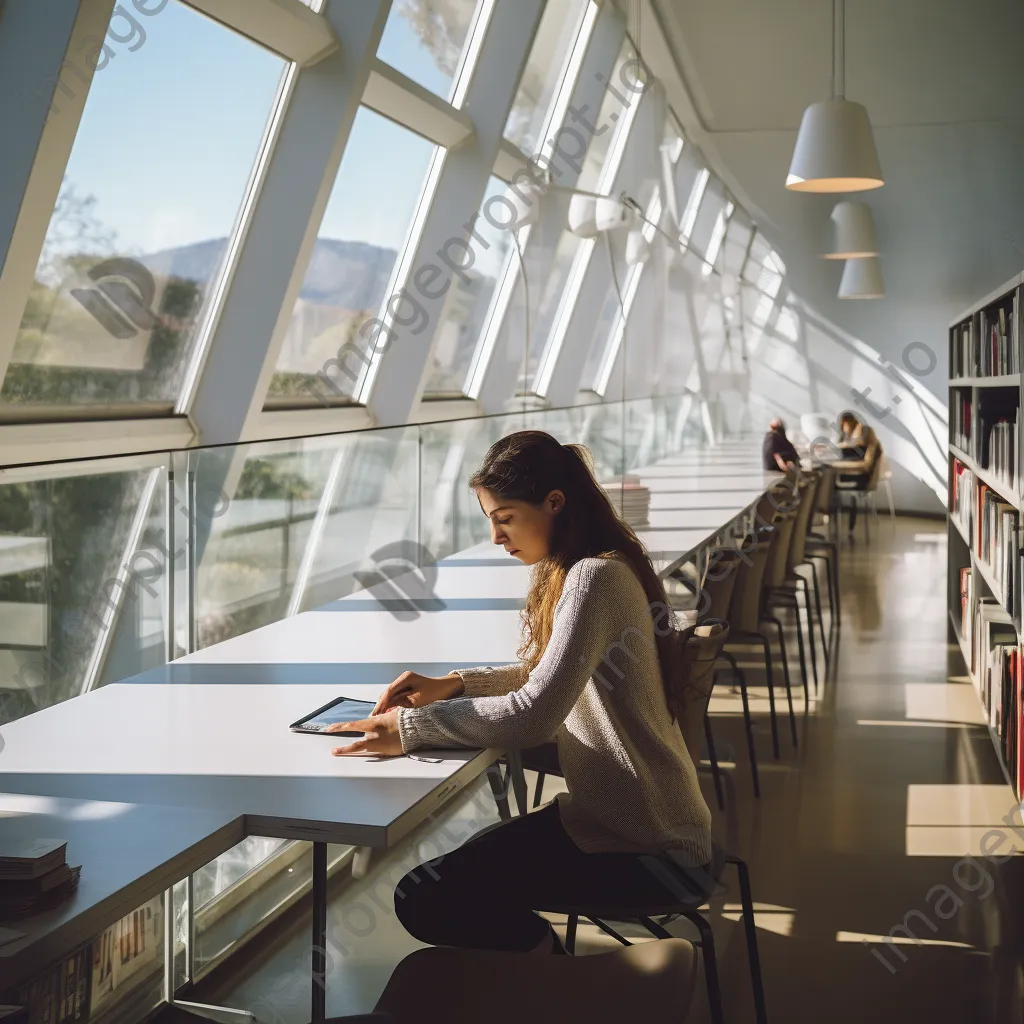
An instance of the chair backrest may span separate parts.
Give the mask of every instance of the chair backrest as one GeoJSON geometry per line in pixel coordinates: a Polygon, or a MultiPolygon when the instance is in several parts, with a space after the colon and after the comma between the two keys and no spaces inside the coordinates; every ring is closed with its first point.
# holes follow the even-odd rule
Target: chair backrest
{"type": "Polygon", "coordinates": [[[805,558],[806,542],[811,520],[815,510],[819,480],[816,475],[808,480],[801,496],[801,501],[797,510],[792,539],[787,557],[786,568],[787,573],[792,574],[796,566],[804,562],[805,558]]]}
{"type": "Polygon", "coordinates": [[[696,620],[702,623],[710,619],[727,619],[741,558],[740,552],[734,549],[717,547],[706,550],[706,568],[702,580],[698,581],[700,588],[696,609],[697,613],[696,620]]]}
{"type": "Polygon", "coordinates": [[[729,624],[723,620],[715,619],[676,633],[674,638],[677,646],[677,671],[671,686],[678,724],[691,757],[695,765],[699,765],[704,718],[713,689],[717,660],[729,634],[729,624]]]}
{"type": "Polygon", "coordinates": [[[588,956],[526,956],[516,953],[436,947],[421,948],[407,956],[395,969],[376,1009],[392,1014],[395,1024],[561,1024],[572,1019],[592,1024],[619,1024],[632,1019],[650,1024],[682,1024],[687,1019],[698,980],[698,961],[694,947],[686,940],[671,938],[588,956]]]}
{"type": "Polygon", "coordinates": [[[878,445],[877,453],[870,468],[865,490],[870,492],[877,490],[881,480],[884,466],[884,456],[880,445],[878,445]]]}
{"type": "Polygon", "coordinates": [[[769,535],[769,547],[763,579],[763,589],[780,588],[785,582],[789,555],[798,513],[777,514],[774,532],[769,535]]]}
{"type": "Polygon", "coordinates": [[[740,564],[737,570],[735,583],[727,619],[733,632],[757,632],[759,628],[762,603],[762,591],[763,579],[770,547],[770,534],[775,528],[768,526],[760,530],[756,541],[743,551],[740,564]]]}

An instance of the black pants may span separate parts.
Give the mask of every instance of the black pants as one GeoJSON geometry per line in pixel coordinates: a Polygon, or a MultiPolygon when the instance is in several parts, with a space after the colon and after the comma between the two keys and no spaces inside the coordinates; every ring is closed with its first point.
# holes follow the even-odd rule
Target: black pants
{"type": "MultiPolygon", "coordinates": [[[[837,476],[837,485],[842,484],[845,486],[836,488],[841,491],[845,490],[862,491],[866,490],[870,473],[865,473],[841,475],[837,476]]],[[[852,501],[849,510],[849,520],[848,531],[853,534],[856,522],[858,507],[856,501],[852,501]]]]}
{"type": "Polygon", "coordinates": [[[502,951],[528,951],[540,946],[551,928],[535,911],[572,907],[657,907],[685,901],[699,907],[714,885],[711,867],[680,866],[664,857],[616,853],[582,853],[563,829],[556,803],[484,830],[438,861],[413,870],[398,884],[395,901],[397,916],[409,933],[427,944],[502,951]]]}

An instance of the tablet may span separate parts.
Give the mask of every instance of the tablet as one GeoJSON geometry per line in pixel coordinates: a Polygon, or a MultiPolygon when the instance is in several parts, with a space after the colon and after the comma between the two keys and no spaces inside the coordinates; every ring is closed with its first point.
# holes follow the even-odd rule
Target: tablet
{"type": "MultiPolygon", "coordinates": [[[[371,702],[339,697],[289,726],[292,732],[307,733],[324,733],[330,725],[336,723],[357,722],[368,718],[372,715],[375,704],[371,702]]],[[[330,735],[353,736],[363,736],[361,732],[337,732],[330,735]]]]}

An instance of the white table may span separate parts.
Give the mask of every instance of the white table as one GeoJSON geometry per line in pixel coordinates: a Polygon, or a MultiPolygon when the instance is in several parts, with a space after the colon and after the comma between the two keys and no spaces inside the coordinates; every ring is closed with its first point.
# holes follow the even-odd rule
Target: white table
{"type": "MultiPolygon", "coordinates": [[[[425,752],[399,759],[331,758],[335,738],[290,734],[287,724],[341,694],[371,700],[405,667],[438,675],[455,667],[514,662],[520,634],[520,608],[529,584],[529,571],[494,545],[483,543],[446,559],[422,575],[430,581],[431,601],[409,606],[400,579],[239,636],[122,683],[114,684],[4,726],[4,788],[25,798],[51,799],[59,810],[68,801],[118,801],[142,813],[194,814],[193,825],[162,849],[163,863],[193,865],[192,855],[213,859],[230,832],[232,844],[248,834],[314,842],[313,948],[325,949],[327,842],[381,848],[397,841],[486,769],[498,751],[425,752]],[[196,845],[194,830],[210,829],[211,846],[196,845]]],[[[718,451],[644,469],[637,473],[659,501],[655,524],[641,535],[664,575],[740,517],[779,476],[762,472],[748,451],[718,451]]],[[[324,1017],[324,986],[313,983],[313,1020],[324,1017]]],[[[58,835],[74,833],[73,817],[57,815],[52,824],[58,835]]],[[[314,959],[314,977],[323,975],[323,956],[314,959]]]]}
{"type": "Polygon", "coordinates": [[[44,796],[0,793],[0,815],[4,837],[18,838],[57,837],[68,840],[67,863],[83,867],[79,887],[62,905],[8,925],[26,936],[0,947],[0,991],[12,988],[31,975],[40,963],[51,963],[82,944],[241,841],[245,836],[243,818],[226,810],[172,808],[106,801],[72,800],[44,796]]]}
{"type": "MultiPolygon", "coordinates": [[[[196,808],[207,814],[206,824],[221,830],[227,819],[242,821],[241,828],[203,860],[187,860],[193,843],[189,832],[167,834],[160,853],[164,861],[195,865],[170,880],[172,884],[250,834],[313,842],[313,950],[326,950],[327,843],[382,849],[399,840],[480,775],[498,756],[498,751],[420,751],[416,756],[392,759],[333,758],[328,751],[342,739],[290,733],[286,725],[342,694],[375,701],[383,686],[302,683],[302,666],[277,665],[279,671],[295,679],[261,684],[245,681],[253,666],[202,659],[204,652],[160,669],[170,682],[146,682],[154,673],[105,687],[4,726],[4,788],[30,797],[145,803],[150,815],[196,808]],[[225,667],[238,682],[223,682],[225,667]]],[[[322,1020],[325,1013],[324,958],[314,954],[311,1019],[322,1020]]],[[[74,832],[74,819],[55,817],[47,832],[61,839],[74,832]]],[[[117,848],[117,833],[110,833],[107,846],[117,848]]],[[[82,873],[98,870],[91,860],[82,873]]]]}

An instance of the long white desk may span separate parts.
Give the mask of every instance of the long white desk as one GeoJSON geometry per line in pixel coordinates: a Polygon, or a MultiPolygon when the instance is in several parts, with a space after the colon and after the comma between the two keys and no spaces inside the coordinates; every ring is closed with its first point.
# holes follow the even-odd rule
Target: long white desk
{"type": "MultiPolygon", "coordinates": [[[[431,598],[406,601],[400,579],[244,634],[124,682],[111,685],[4,726],[3,790],[55,801],[118,801],[135,808],[171,808],[167,814],[196,813],[195,828],[220,838],[196,857],[220,845],[237,821],[242,834],[308,840],[314,842],[314,948],[325,948],[327,842],[382,848],[397,841],[478,776],[499,755],[497,751],[445,751],[395,759],[330,757],[336,738],[290,734],[287,724],[341,694],[373,700],[406,667],[436,675],[456,667],[513,662],[520,639],[520,611],[529,583],[529,571],[494,545],[483,543],[447,558],[429,572],[431,598]]],[[[762,472],[749,452],[723,450],[642,470],[638,474],[657,500],[651,528],[639,534],[665,574],[740,518],[779,476],[762,472]]],[[[155,832],[152,852],[164,864],[190,864],[178,878],[196,869],[194,835],[185,827],[181,839],[155,832]]],[[[66,909],[89,927],[104,916],[82,902],[66,909]]],[[[324,989],[313,984],[313,1020],[323,1019],[324,989]]],[[[125,866],[126,892],[137,882],[135,863],[125,866]]],[[[51,830],[62,836],[73,830],[57,816],[51,830]]],[[[116,821],[111,821],[106,843],[117,849],[116,821]]],[[[82,880],[96,870],[89,859],[82,880]]]]}
{"type": "Polygon", "coordinates": [[[67,863],[84,866],[77,891],[61,905],[9,925],[25,936],[0,946],[0,991],[20,984],[44,963],[52,962],[77,947],[241,841],[245,836],[243,819],[223,811],[173,808],[119,802],[61,799],[44,796],[0,793],[0,814],[3,836],[11,838],[59,837],[68,840],[67,863]]]}

